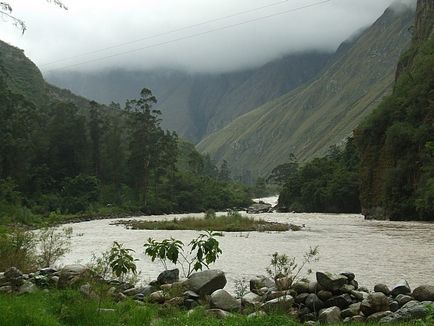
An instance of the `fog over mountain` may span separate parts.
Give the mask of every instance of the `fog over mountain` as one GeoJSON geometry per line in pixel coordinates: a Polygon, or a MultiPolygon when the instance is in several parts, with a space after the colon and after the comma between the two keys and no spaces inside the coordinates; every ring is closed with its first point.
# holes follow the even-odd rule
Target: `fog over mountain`
{"type": "MultiPolygon", "coordinates": [[[[212,1],[186,0],[131,0],[125,5],[113,0],[105,1],[64,0],[70,9],[66,11],[43,1],[10,0],[15,15],[26,22],[28,29],[24,34],[10,24],[1,23],[0,39],[24,49],[26,54],[39,65],[44,73],[54,69],[69,70],[96,70],[109,68],[138,69],[142,70],[159,67],[180,69],[192,72],[224,72],[258,66],[287,54],[310,50],[334,51],[341,42],[374,22],[394,0],[266,0],[216,0],[212,1]],[[81,54],[95,52],[89,55],[81,54]]],[[[416,0],[398,0],[403,5],[415,5],[416,0]]]]}

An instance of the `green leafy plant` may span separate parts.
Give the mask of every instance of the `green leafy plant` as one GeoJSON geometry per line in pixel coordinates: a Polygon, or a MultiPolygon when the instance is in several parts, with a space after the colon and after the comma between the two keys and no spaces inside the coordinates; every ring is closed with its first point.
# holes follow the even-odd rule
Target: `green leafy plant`
{"type": "Polygon", "coordinates": [[[160,242],[153,239],[149,238],[147,243],[144,245],[145,249],[145,254],[149,256],[153,262],[158,258],[167,271],[167,261],[180,265],[185,277],[189,277],[193,271],[203,270],[204,267],[208,269],[210,264],[215,263],[222,251],[219,246],[219,242],[214,238],[222,234],[210,231],[205,232],[207,233],[200,234],[197,238],[192,240],[188,245],[190,249],[186,248],[183,242],[174,238],[166,239],[160,242]]]}
{"type": "MultiPolygon", "coordinates": [[[[301,279],[301,273],[307,264],[319,261],[319,246],[311,247],[305,253],[301,262],[297,262],[296,257],[289,257],[285,254],[280,254],[276,251],[272,256],[270,264],[266,269],[267,274],[276,281],[281,278],[285,277],[288,278],[289,286],[301,279]]],[[[309,275],[312,273],[312,269],[308,269],[305,274],[309,275]]]]}
{"type": "Polygon", "coordinates": [[[237,299],[241,299],[248,293],[249,287],[247,280],[244,276],[243,278],[237,279],[234,281],[235,289],[235,294],[237,299]]]}
{"type": "Polygon", "coordinates": [[[114,275],[120,279],[123,280],[128,273],[137,274],[137,269],[134,258],[131,254],[134,250],[126,248],[121,244],[115,241],[110,251],[108,258],[110,266],[114,275]]]}
{"type": "Polygon", "coordinates": [[[36,243],[35,237],[32,232],[26,230],[18,227],[14,227],[4,234],[0,234],[0,270],[5,270],[10,267],[16,267],[24,272],[28,272],[33,271],[36,267],[35,251],[36,243]]]}

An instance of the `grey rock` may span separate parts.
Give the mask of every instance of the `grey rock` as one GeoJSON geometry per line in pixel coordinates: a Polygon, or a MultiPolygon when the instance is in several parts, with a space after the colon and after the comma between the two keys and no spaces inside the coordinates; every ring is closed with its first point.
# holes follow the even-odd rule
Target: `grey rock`
{"type": "Polygon", "coordinates": [[[192,299],[185,299],[184,302],[184,306],[188,309],[190,310],[195,308],[199,306],[199,304],[196,300],[192,299]]]}
{"type": "Polygon", "coordinates": [[[72,285],[85,276],[85,275],[88,271],[87,267],[79,264],[73,264],[71,265],[67,265],[61,270],[58,282],[58,287],[60,288],[64,288],[72,285]]]}
{"type": "Polygon", "coordinates": [[[219,309],[208,309],[207,311],[206,309],[206,314],[210,315],[211,316],[215,317],[219,319],[224,319],[232,315],[232,314],[226,311],[219,309]]]}
{"type": "Polygon", "coordinates": [[[355,290],[357,290],[359,286],[358,282],[356,280],[352,280],[351,282],[350,280],[350,285],[352,285],[353,286],[355,290]]]}
{"type": "Polygon", "coordinates": [[[182,297],[175,297],[170,299],[164,303],[170,306],[180,307],[181,306],[184,304],[184,298],[182,297]]]}
{"type": "Polygon", "coordinates": [[[198,300],[200,297],[196,292],[188,290],[189,291],[185,291],[183,294],[185,298],[193,299],[198,300]]]}
{"type": "Polygon", "coordinates": [[[149,296],[152,293],[156,291],[157,291],[157,287],[149,285],[142,287],[140,293],[141,294],[145,297],[149,296]]]}
{"type": "Polygon", "coordinates": [[[428,312],[427,307],[427,303],[419,302],[414,300],[407,303],[404,306],[394,313],[381,319],[379,323],[391,323],[411,321],[411,320],[425,318],[428,312]]]}
{"type": "Polygon", "coordinates": [[[360,313],[361,306],[361,302],[359,302],[351,304],[348,308],[349,309],[352,311],[353,316],[359,315],[360,313]]]}
{"type": "Polygon", "coordinates": [[[304,303],[306,299],[310,294],[308,293],[302,293],[298,295],[295,298],[295,302],[298,304],[304,303]]]}
{"type": "Polygon", "coordinates": [[[391,294],[394,298],[395,297],[400,294],[409,294],[411,293],[411,289],[407,281],[403,279],[402,279],[395,285],[391,291],[391,294]]]}
{"type": "Polygon", "coordinates": [[[268,291],[266,295],[266,299],[267,301],[271,300],[288,295],[290,295],[289,291],[268,291]]]}
{"type": "Polygon", "coordinates": [[[288,277],[280,277],[282,278],[278,278],[275,283],[278,290],[288,290],[291,286],[291,279],[288,277]]]}
{"type": "Polygon", "coordinates": [[[384,284],[376,284],[374,287],[374,292],[380,292],[386,295],[386,296],[390,295],[390,291],[391,292],[388,286],[384,284]]]}
{"type": "Polygon", "coordinates": [[[330,307],[320,311],[318,319],[321,323],[327,323],[325,324],[334,323],[339,323],[341,320],[341,310],[337,307],[330,307]]]}
{"type": "Polygon", "coordinates": [[[408,296],[410,295],[398,294],[395,299],[398,303],[400,307],[404,306],[407,303],[415,299],[412,298],[414,297],[408,296]]]}
{"type": "Polygon", "coordinates": [[[248,214],[252,214],[267,213],[272,211],[272,205],[267,203],[255,203],[248,208],[247,211],[248,214]]]}
{"type": "Polygon", "coordinates": [[[124,295],[131,297],[136,296],[138,294],[142,294],[143,288],[141,287],[134,287],[129,289],[128,289],[124,291],[123,292],[124,295]]]}
{"type": "Polygon", "coordinates": [[[292,289],[298,293],[296,294],[306,293],[310,293],[309,284],[308,282],[297,282],[293,284],[291,288],[292,289]]]}
{"type": "Polygon", "coordinates": [[[344,323],[346,318],[352,317],[354,316],[352,310],[348,308],[346,309],[341,311],[341,318],[344,319],[344,323]]]}
{"type": "Polygon", "coordinates": [[[179,269],[175,269],[171,270],[166,270],[159,274],[157,278],[157,282],[160,284],[171,284],[176,282],[179,281],[179,269]]]}
{"type": "Polygon", "coordinates": [[[325,289],[333,292],[338,290],[344,285],[348,283],[348,278],[342,275],[338,275],[329,273],[317,272],[316,275],[317,282],[325,289]]]}
{"type": "Polygon", "coordinates": [[[307,326],[314,326],[318,324],[313,320],[309,320],[305,322],[304,325],[307,326]]]}
{"type": "Polygon", "coordinates": [[[250,280],[249,284],[250,286],[250,291],[258,294],[259,290],[265,287],[268,288],[274,288],[275,286],[275,284],[273,280],[264,276],[258,276],[255,278],[250,280]]]}
{"type": "Polygon", "coordinates": [[[292,296],[288,295],[286,296],[281,297],[268,301],[261,305],[261,309],[268,313],[269,312],[288,312],[294,303],[294,299],[292,296]]]}
{"type": "Polygon", "coordinates": [[[393,300],[393,301],[390,302],[390,306],[389,310],[393,312],[397,312],[395,311],[399,310],[400,307],[398,302],[393,300]]]}
{"type": "Polygon", "coordinates": [[[318,297],[316,294],[309,294],[305,301],[305,305],[312,311],[318,312],[319,311],[325,307],[325,306],[324,302],[320,299],[318,297]]]}
{"type": "Polygon", "coordinates": [[[11,280],[18,278],[19,278],[23,277],[23,273],[18,269],[15,267],[11,267],[5,271],[3,275],[4,278],[11,280]]]}
{"type": "Polygon", "coordinates": [[[215,291],[219,289],[223,289],[227,282],[224,272],[217,270],[208,270],[196,273],[195,273],[189,277],[189,278],[186,282],[187,289],[191,290],[195,292],[201,296],[211,295],[215,291]]]}
{"type": "Polygon", "coordinates": [[[347,277],[348,281],[351,281],[355,279],[355,274],[351,272],[344,272],[339,274],[344,276],[347,277]]]}
{"type": "Polygon", "coordinates": [[[323,290],[322,290],[317,293],[317,294],[319,298],[323,301],[326,301],[333,297],[333,293],[329,291],[323,290]]]}
{"type": "Polygon", "coordinates": [[[326,301],[325,305],[327,306],[325,307],[331,307],[335,306],[340,308],[341,310],[344,309],[348,308],[351,303],[352,305],[352,300],[349,294],[344,294],[342,295],[341,295],[333,297],[326,301]]]}
{"type": "Polygon", "coordinates": [[[412,295],[416,300],[421,301],[434,301],[434,286],[430,285],[423,285],[414,289],[412,295]]]}
{"type": "Polygon", "coordinates": [[[320,286],[317,281],[313,281],[309,282],[309,293],[317,293],[319,291],[323,290],[320,286]]]}
{"type": "Polygon", "coordinates": [[[356,289],[353,285],[349,284],[346,284],[342,286],[338,291],[338,292],[343,293],[350,293],[356,289]]]}
{"type": "Polygon", "coordinates": [[[268,315],[263,311],[259,311],[251,313],[246,317],[249,319],[253,318],[262,317],[268,315]]]}
{"type": "Polygon", "coordinates": [[[39,273],[42,275],[49,275],[53,274],[57,272],[57,270],[51,267],[45,267],[47,268],[43,268],[39,270],[39,273]]]}
{"type": "Polygon", "coordinates": [[[210,303],[212,308],[216,308],[221,309],[227,311],[237,311],[241,309],[241,305],[239,301],[237,300],[230,294],[225,290],[224,289],[221,289],[217,290],[211,294],[210,303]]]}
{"type": "Polygon", "coordinates": [[[365,317],[361,315],[355,315],[357,316],[353,316],[351,319],[352,322],[355,323],[363,323],[365,321],[365,317]]]}
{"type": "Polygon", "coordinates": [[[370,294],[369,294],[368,298],[362,301],[361,306],[360,308],[364,315],[368,316],[377,312],[389,311],[389,301],[388,299],[383,293],[379,292],[375,292],[370,294]]]}
{"type": "Polygon", "coordinates": [[[0,293],[12,293],[13,291],[13,287],[9,285],[5,285],[7,286],[1,286],[0,289],[0,293]]]}
{"type": "Polygon", "coordinates": [[[243,296],[242,300],[242,305],[246,307],[256,308],[257,307],[262,303],[262,297],[252,292],[250,292],[243,296]]]}
{"type": "Polygon", "coordinates": [[[366,318],[366,322],[371,323],[377,322],[384,318],[385,318],[389,316],[393,315],[393,312],[389,311],[382,311],[384,312],[379,312],[372,314],[366,318]]]}
{"type": "Polygon", "coordinates": [[[361,301],[365,299],[368,299],[366,298],[370,295],[366,292],[360,291],[353,291],[352,290],[351,295],[359,301],[361,301]]]}
{"type": "Polygon", "coordinates": [[[369,289],[367,287],[361,286],[363,287],[359,287],[358,290],[359,291],[367,293],[370,293],[369,289]]]}
{"type": "Polygon", "coordinates": [[[165,302],[166,298],[163,291],[159,290],[161,291],[158,291],[154,292],[149,295],[149,300],[154,303],[158,303],[161,304],[165,302]]]}

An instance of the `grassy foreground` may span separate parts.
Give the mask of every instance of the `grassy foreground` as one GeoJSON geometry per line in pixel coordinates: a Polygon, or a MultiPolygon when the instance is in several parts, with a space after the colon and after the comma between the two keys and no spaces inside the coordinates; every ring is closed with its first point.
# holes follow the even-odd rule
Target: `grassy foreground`
{"type": "Polygon", "coordinates": [[[289,224],[270,222],[262,220],[256,220],[252,218],[242,216],[236,213],[225,216],[219,216],[211,218],[201,218],[189,217],[181,219],[177,219],[162,221],[140,221],[136,220],[122,221],[117,222],[117,224],[122,224],[127,226],[128,228],[142,230],[194,230],[201,231],[210,230],[224,232],[242,232],[257,231],[261,232],[274,231],[287,231],[291,228],[289,224]]]}
{"type": "MultiPolygon", "coordinates": [[[[39,326],[77,325],[84,326],[138,325],[169,326],[185,325],[194,326],[216,326],[220,325],[237,326],[274,326],[278,325],[297,326],[302,325],[287,315],[274,315],[254,317],[250,318],[240,315],[234,315],[223,320],[208,316],[203,309],[197,309],[191,313],[166,306],[159,306],[147,304],[141,305],[131,301],[126,301],[119,303],[108,301],[103,302],[101,306],[105,309],[114,309],[114,311],[98,311],[98,301],[86,298],[76,290],[66,290],[62,291],[54,290],[49,292],[39,292],[20,296],[0,294],[0,326],[22,326],[26,325],[39,326]]],[[[424,325],[420,322],[400,324],[398,325],[424,325]]],[[[378,325],[376,324],[362,324],[366,325],[378,325]]]]}

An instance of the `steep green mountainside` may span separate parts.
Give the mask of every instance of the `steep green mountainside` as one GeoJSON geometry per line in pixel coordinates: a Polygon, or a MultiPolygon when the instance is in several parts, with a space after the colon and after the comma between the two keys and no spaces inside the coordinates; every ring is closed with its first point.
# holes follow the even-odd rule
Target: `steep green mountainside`
{"type": "Polygon", "coordinates": [[[209,136],[196,146],[201,153],[209,153],[211,157],[219,161],[227,160],[235,173],[242,174],[246,169],[256,174],[267,174],[276,166],[287,161],[292,152],[302,161],[325,154],[331,145],[343,143],[356,127],[379,103],[384,96],[390,94],[395,76],[395,68],[402,51],[409,46],[411,35],[409,29],[413,21],[414,14],[411,10],[397,11],[388,9],[372,26],[352,41],[342,44],[329,64],[315,80],[288,93],[240,117],[221,130],[209,136]]]}
{"type": "Polygon", "coordinates": [[[158,107],[163,112],[163,126],[194,142],[198,142],[207,135],[221,128],[237,117],[307,82],[317,75],[329,60],[331,54],[311,52],[288,55],[255,69],[221,74],[193,74],[177,71],[158,70],[150,71],[129,71],[119,70],[96,72],[67,72],[55,71],[46,74],[46,78],[53,84],[70,89],[74,92],[101,102],[108,103],[112,101],[123,103],[125,99],[130,98],[144,87],[150,88],[159,100],[158,107]]]}
{"type": "Polygon", "coordinates": [[[385,219],[434,219],[434,0],[418,0],[415,29],[411,48],[403,55],[398,66],[397,81],[392,95],[384,100],[381,104],[355,132],[355,140],[361,154],[361,201],[363,214],[368,218],[385,219]]]}

